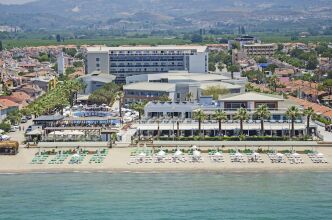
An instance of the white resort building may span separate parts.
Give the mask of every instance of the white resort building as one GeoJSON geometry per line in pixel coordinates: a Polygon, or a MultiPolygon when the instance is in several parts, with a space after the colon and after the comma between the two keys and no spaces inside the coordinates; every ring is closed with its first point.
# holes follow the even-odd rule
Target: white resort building
{"type": "Polygon", "coordinates": [[[87,49],[87,67],[88,73],[92,73],[94,71],[101,71],[107,73],[114,74],[117,78],[117,82],[124,83],[127,76],[156,72],[181,71],[208,73],[208,52],[206,46],[201,46],[185,45],[183,46],[139,46],[135,47],[131,46],[113,47],[91,47],[87,49]]]}
{"type": "MultiPolygon", "coordinates": [[[[265,131],[267,135],[278,136],[290,135],[291,126],[291,122],[286,115],[287,108],[297,105],[281,97],[264,94],[249,92],[250,93],[232,94],[220,97],[217,101],[213,101],[211,97],[202,97],[200,102],[151,102],[146,105],[145,110],[145,114],[141,121],[136,126],[142,136],[156,136],[158,128],[161,136],[169,136],[176,135],[188,137],[197,135],[198,131],[198,122],[193,117],[195,111],[202,110],[207,115],[207,119],[202,122],[201,128],[206,136],[218,136],[218,132],[219,126],[217,121],[213,119],[213,114],[219,109],[225,111],[227,115],[227,120],[222,123],[223,135],[231,136],[239,134],[240,124],[234,117],[239,108],[245,108],[248,112],[249,116],[249,120],[245,121],[243,127],[245,135],[252,136],[260,134],[261,124],[259,119],[255,116],[255,112],[258,106],[264,104],[268,106],[272,116],[264,122],[265,131]]],[[[295,135],[306,135],[306,120],[301,116],[295,120],[295,135]]],[[[316,133],[316,125],[310,124],[310,133],[316,133]]],[[[301,110],[301,106],[297,106],[301,110]]]]}

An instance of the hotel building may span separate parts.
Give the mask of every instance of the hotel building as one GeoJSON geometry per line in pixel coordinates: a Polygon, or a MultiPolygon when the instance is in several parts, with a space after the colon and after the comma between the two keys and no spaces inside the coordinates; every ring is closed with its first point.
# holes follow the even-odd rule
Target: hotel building
{"type": "Polygon", "coordinates": [[[171,71],[182,71],[208,73],[208,51],[206,46],[157,46],[135,47],[91,47],[87,49],[87,69],[89,74],[95,71],[99,71],[112,74],[116,76],[116,82],[121,83],[125,83],[125,78],[128,76],[150,73],[159,73],[171,71]]]}

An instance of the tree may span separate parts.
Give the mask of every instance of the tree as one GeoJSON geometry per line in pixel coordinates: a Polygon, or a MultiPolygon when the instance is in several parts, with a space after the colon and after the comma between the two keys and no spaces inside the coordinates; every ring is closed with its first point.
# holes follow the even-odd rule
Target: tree
{"type": "Polygon", "coordinates": [[[106,84],[104,86],[97,90],[92,93],[89,97],[89,101],[96,104],[108,104],[106,105],[112,106],[115,101],[117,97],[117,94],[121,88],[119,88],[114,82],[106,84]]]}
{"type": "Polygon", "coordinates": [[[170,96],[164,95],[160,97],[159,98],[158,100],[162,102],[169,102],[172,100],[168,97],[170,96]]]}
{"type": "Polygon", "coordinates": [[[313,116],[315,116],[315,112],[312,107],[307,107],[309,108],[305,109],[303,114],[307,117],[307,135],[309,135],[310,131],[310,121],[313,116]]]}
{"type": "Polygon", "coordinates": [[[121,120],[122,118],[122,108],[124,95],[123,91],[119,91],[117,94],[117,98],[119,102],[119,113],[121,120]]]}
{"type": "Polygon", "coordinates": [[[189,91],[186,95],[185,99],[187,100],[185,101],[191,101],[193,97],[193,94],[190,92],[189,91]]]}
{"type": "Polygon", "coordinates": [[[144,102],[137,102],[131,105],[131,108],[138,112],[139,114],[139,118],[140,120],[143,113],[144,115],[144,109],[147,103],[147,101],[142,101],[144,102]]]}
{"type": "Polygon", "coordinates": [[[1,40],[0,41],[0,51],[3,51],[3,44],[1,40]]]}
{"type": "Polygon", "coordinates": [[[198,34],[194,34],[193,36],[192,34],[191,41],[193,43],[202,43],[203,42],[203,38],[202,35],[198,34]]]}
{"type": "Polygon", "coordinates": [[[216,70],[216,68],[215,63],[209,62],[209,71],[215,72],[216,70]]]}
{"type": "Polygon", "coordinates": [[[1,124],[0,122],[0,129],[1,129],[5,132],[9,132],[11,128],[11,125],[7,123],[2,122],[1,124]]]}
{"type": "Polygon", "coordinates": [[[231,78],[233,79],[234,78],[234,74],[232,73],[237,72],[241,71],[240,70],[240,66],[238,65],[230,65],[232,66],[228,66],[227,68],[230,73],[231,71],[231,78]]]}
{"type": "Polygon", "coordinates": [[[56,36],[56,40],[57,42],[61,42],[61,37],[58,33],[56,36]]]}
{"type": "Polygon", "coordinates": [[[264,135],[264,120],[270,118],[271,114],[271,112],[269,110],[267,105],[263,104],[264,105],[259,105],[259,106],[256,110],[255,114],[254,114],[259,120],[260,118],[261,126],[261,134],[264,135]]]}
{"type": "Polygon", "coordinates": [[[296,106],[292,106],[290,107],[289,107],[286,113],[286,116],[290,119],[291,119],[292,128],[291,129],[291,135],[292,137],[295,136],[295,129],[294,127],[295,121],[301,114],[299,110],[296,106]]]}
{"type": "Polygon", "coordinates": [[[204,119],[205,121],[207,117],[203,110],[199,109],[198,111],[194,112],[193,118],[198,121],[198,128],[199,136],[201,136],[201,125],[203,121],[204,123],[204,119]]]}
{"type": "Polygon", "coordinates": [[[213,99],[216,100],[218,99],[219,95],[221,95],[229,93],[229,90],[221,86],[208,86],[207,88],[202,91],[204,92],[202,92],[204,96],[212,96],[213,99]]]}
{"type": "Polygon", "coordinates": [[[17,124],[21,121],[22,115],[19,110],[16,110],[12,111],[9,113],[8,114],[5,121],[9,121],[13,126],[13,124],[17,124]]]}
{"type": "Polygon", "coordinates": [[[268,86],[272,91],[276,92],[276,90],[279,86],[279,79],[277,75],[275,74],[272,75],[272,76],[268,78],[268,86]]]}
{"type": "Polygon", "coordinates": [[[239,120],[240,122],[240,135],[243,134],[243,122],[249,119],[249,115],[248,114],[247,109],[241,107],[239,110],[238,108],[238,110],[234,117],[235,120],[239,120]]]}
{"type": "Polygon", "coordinates": [[[224,121],[227,120],[227,116],[225,112],[221,110],[216,110],[213,116],[214,119],[218,121],[219,130],[218,131],[220,137],[222,134],[221,124],[223,120],[224,121]]]}
{"type": "Polygon", "coordinates": [[[331,95],[332,85],[332,79],[327,79],[323,81],[323,88],[328,91],[329,95],[331,95]]]}

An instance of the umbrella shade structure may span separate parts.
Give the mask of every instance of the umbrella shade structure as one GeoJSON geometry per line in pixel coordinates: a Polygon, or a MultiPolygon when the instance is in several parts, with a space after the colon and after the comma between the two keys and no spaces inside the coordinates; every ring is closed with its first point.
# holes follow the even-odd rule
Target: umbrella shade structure
{"type": "Polygon", "coordinates": [[[165,151],[161,150],[160,150],[157,155],[158,156],[162,157],[166,155],[165,151]]]}
{"type": "Polygon", "coordinates": [[[237,152],[235,154],[236,157],[241,157],[243,155],[241,153],[237,152]]]}
{"type": "Polygon", "coordinates": [[[195,145],[194,145],[190,148],[193,150],[197,150],[197,146],[195,145]]]}
{"type": "Polygon", "coordinates": [[[147,155],[143,152],[138,155],[140,157],[145,157],[147,155]]]}
{"type": "Polygon", "coordinates": [[[43,131],[39,129],[34,129],[36,130],[33,130],[27,133],[26,135],[31,135],[29,136],[38,135],[42,135],[43,131]]]}
{"type": "Polygon", "coordinates": [[[74,154],[72,157],[72,159],[77,160],[79,159],[80,155],[78,154],[74,154]]]}
{"type": "Polygon", "coordinates": [[[217,152],[213,155],[216,156],[220,156],[223,155],[219,152],[217,152]]]}
{"type": "Polygon", "coordinates": [[[324,157],[324,154],[323,153],[319,153],[315,155],[319,157],[324,157]]]}
{"type": "Polygon", "coordinates": [[[301,155],[297,153],[293,153],[292,156],[297,157],[299,157],[301,155]]]}
{"type": "Polygon", "coordinates": [[[11,137],[7,135],[3,135],[1,136],[2,140],[10,140],[11,137]]]}
{"type": "Polygon", "coordinates": [[[174,156],[181,156],[182,155],[182,151],[178,150],[174,153],[174,156]]]}
{"type": "Polygon", "coordinates": [[[201,155],[202,154],[198,151],[196,149],[193,153],[193,156],[196,157],[200,157],[201,155]]]}

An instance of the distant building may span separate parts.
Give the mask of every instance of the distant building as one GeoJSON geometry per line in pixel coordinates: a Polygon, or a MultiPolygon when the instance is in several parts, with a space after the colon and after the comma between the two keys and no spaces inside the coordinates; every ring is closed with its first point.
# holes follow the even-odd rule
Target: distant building
{"type": "Polygon", "coordinates": [[[277,49],[277,45],[275,44],[247,44],[243,45],[244,52],[249,56],[272,56],[275,52],[277,49]]]}
{"type": "Polygon", "coordinates": [[[244,92],[245,88],[246,78],[236,78],[232,79],[228,76],[216,74],[194,73],[190,73],[182,71],[177,72],[163,73],[155,73],[131,76],[127,77],[126,80],[127,85],[124,86],[125,98],[124,96],[125,103],[129,104],[137,101],[148,100],[148,101],[157,100],[162,96],[167,96],[172,101],[183,101],[188,100],[190,95],[190,100],[198,100],[201,98],[203,91],[210,87],[217,86],[226,89],[230,93],[237,93],[244,92]]]}
{"type": "Polygon", "coordinates": [[[208,52],[206,46],[161,46],[127,47],[96,47],[88,48],[87,57],[87,67],[88,73],[92,73],[94,71],[98,71],[113,74],[117,77],[115,82],[124,83],[127,76],[156,72],[164,72],[180,70],[181,71],[197,72],[208,73],[208,52]]]}
{"type": "Polygon", "coordinates": [[[79,79],[81,79],[86,86],[86,87],[83,93],[86,95],[90,94],[92,93],[106,84],[114,81],[116,77],[107,73],[103,73],[99,71],[95,71],[90,74],[79,77],[79,79]]]}
{"type": "Polygon", "coordinates": [[[62,75],[65,74],[65,59],[64,54],[62,51],[57,58],[58,71],[58,75],[62,75]]]}
{"type": "Polygon", "coordinates": [[[53,76],[41,76],[39,77],[31,78],[31,82],[35,85],[37,86],[44,91],[48,91],[54,89],[56,86],[58,82],[58,80],[53,76]]]}

